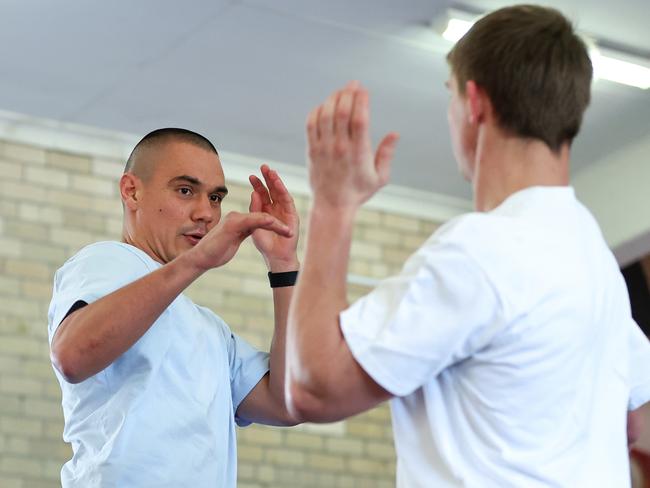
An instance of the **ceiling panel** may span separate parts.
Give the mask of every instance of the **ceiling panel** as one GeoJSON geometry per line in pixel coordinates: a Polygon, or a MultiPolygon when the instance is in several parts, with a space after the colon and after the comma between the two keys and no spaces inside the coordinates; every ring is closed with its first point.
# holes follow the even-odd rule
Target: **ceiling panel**
{"type": "MultiPolygon", "coordinates": [[[[193,128],[207,134],[221,149],[304,166],[304,120],[308,111],[338,86],[350,79],[359,79],[371,89],[374,139],[393,129],[402,133],[393,172],[393,183],[468,198],[471,189],[460,177],[453,161],[446,122],[447,94],[443,84],[449,73],[443,56],[450,47],[427,27],[432,18],[447,7],[448,1],[422,0],[328,0],[282,0],[198,1],[182,3],[170,0],[55,2],[43,1],[2,1],[0,12],[0,107],[8,110],[140,134],[157,127],[173,125],[193,128]]],[[[650,124],[650,92],[597,81],[583,131],[574,146],[574,172],[645,135],[650,124]]],[[[619,43],[650,51],[650,36],[645,35],[645,21],[650,13],[647,0],[624,0],[614,12],[607,2],[578,0],[545,2],[572,14],[582,28],[619,43]]],[[[485,10],[508,3],[489,0],[471,1],[473,8],[485,10]]]]}

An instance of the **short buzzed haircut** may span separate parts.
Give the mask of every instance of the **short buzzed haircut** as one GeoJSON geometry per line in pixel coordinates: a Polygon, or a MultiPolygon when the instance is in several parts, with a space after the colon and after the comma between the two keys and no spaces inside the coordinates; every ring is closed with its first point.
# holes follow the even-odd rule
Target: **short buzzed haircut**
{"type": "Polygon", "coordinates": [[[218,153],[214,145],[204,136],[190,130],[181,128],[159,128],[145,135],[136,145],[132,151],[125,165],[124,173],[130,172],[140,177],[145,176],[136,163],[138,158],[138,154],[147,149],[163,143],[172,141],[185,142],[199,147],[213,153],[218,156],[218,153]]]}
{"type": "Polygon", "coordinates": [[[518,136],[542,140],[556,153],[564,143],[570,143],[579,131],[584,111],[589,103],[592,74],[592,67],[585,44],[575,32],[570,22],[558,10],[532,5],[516,5],[497,10],[480,19],[454,47],[446,57],[457,80],[460,93],[464,94],[466,81],[473,80],[486,91],[493,104],[500,126],[518,136]]]}

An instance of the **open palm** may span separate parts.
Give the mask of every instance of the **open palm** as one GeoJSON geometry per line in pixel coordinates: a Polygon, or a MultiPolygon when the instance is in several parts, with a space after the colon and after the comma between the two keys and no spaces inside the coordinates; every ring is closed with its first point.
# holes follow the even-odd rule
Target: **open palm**
{"type": "Polygon", "coordinates": [[[285,237],[264,229],[258,229],[252,234],[253,242],[264,258],[270,270],[273,264],[284,264],[295,267],[297,263],[296,253],[299,227],[299,217],[293,199],[276,171],[272,170],[266,165],[262,165],[261,170],[264,180],[264,184],[257,176],[251,175],[249,180],[254,189],[251,195],[250,211],[268,213],[289,227],[292,232],[292,237],[285,237]]]}

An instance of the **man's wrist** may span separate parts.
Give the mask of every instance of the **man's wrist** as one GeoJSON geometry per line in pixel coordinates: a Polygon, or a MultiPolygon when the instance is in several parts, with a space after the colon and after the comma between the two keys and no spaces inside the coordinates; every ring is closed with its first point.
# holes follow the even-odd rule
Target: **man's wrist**
{"type": "Polygon", "coordinates": [[[290,272],[296,271],[300,268],[300,264],[297,258],[294,258],[286,260],[268,260],[267,264],[269,272],[273,273],[277,273],[290,272]]]}
{"type": "Polygon", "coordinates": [[[318,205],[314,204],[310,209],[309,214],[310,232],[315,228],[320,236],[328,240],[332,239],[337,240],[341,234],[346,234],[348,230],[353,228],[355,223],[358,208],[350,207],[343,207],[339,209],[326,205],[318,205]]]}
{"type": "Polygon", "coordinates": [[[173,263],[180,267],[180,269],[185,270],[193,274],[196,278],[210,269],[206,264],[206,262],[196,250],[197,249],[193,248],[180,254],[172,261],[168,265],[173,263]]]}
{"type": "Polygon", "coordinates": [[[296,269],[295,271],[281,272],[276,273],[272,272],[268,272],[268,277],[271,288],[276,288],[294,286],[297,280],[298,272],[296,269]]]}

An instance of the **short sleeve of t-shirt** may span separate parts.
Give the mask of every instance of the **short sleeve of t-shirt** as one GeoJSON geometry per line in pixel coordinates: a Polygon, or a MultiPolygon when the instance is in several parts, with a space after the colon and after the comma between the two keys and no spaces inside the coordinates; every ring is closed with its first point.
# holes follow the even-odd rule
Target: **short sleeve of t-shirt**
{"type": "Polygon", "coordinates": [[[241,428],[250,425],[250,421],[240,417],[236,414],[238,407],[243,400],[259,382],[269,370],[269,354],[256,349],[243,339],[229,330],[225,324],[222,325],[227,329],[229,336],[227,340],[229,357],[231,389],[234,419],[241,428]]]}
{"type": "Polygon", "coordinates": [[[630,395],[628,409],[631,410],[638,408],[650,400],[650,376],[648,372],[650,369],[650,342],[635,322],[632,322],[629,345],[629,356],[630,360],[629,371],[629,377],[630,395]]]}
{"type": "Polygon", "coordinates": [[[50,343],[62,320],[75,302],[80,301],[91,303],[153,271],[142,257],[138,255],[136,250],[116,242],[102,242],[88,246],[80,251],[63,265],[56,273],[54,279],[53,295],[48,314],[48,332],[50,343]]]}
{"type": "Polygon", "coordinates": [[[371,377],[394,395],[401,396],[409,394],[447,367],[467,357],[487,344],[503,325],[504,321],[497,293],[482,268],[460,247],[452,243],[442,243],[432,238],[408,260],[400,274],[382,282],[369,294],[356,302],[340,315],[341,329],[354,357],[371,377]]]}

